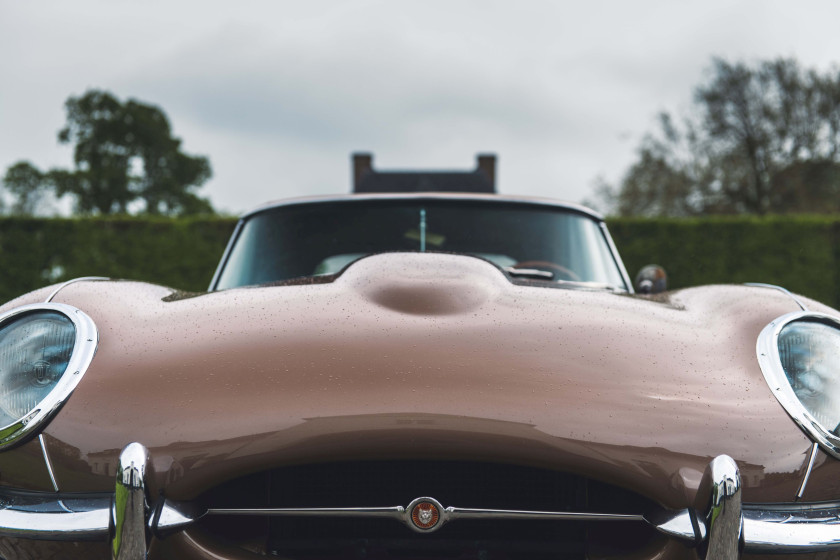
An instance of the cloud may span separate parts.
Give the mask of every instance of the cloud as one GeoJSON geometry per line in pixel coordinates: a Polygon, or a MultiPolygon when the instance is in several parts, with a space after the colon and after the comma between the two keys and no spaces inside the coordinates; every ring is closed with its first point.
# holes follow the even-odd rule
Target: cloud
{"type": "Polygon", "coordinates": [[[498,1],[312,1],[304,3],[254,1],[242,6],[219,0],[196,2],[153,0],[142,3],[84,0],[74,1],[5,4],[0,22],[0,52],[18,54],[0,58],[4,87],[0,93],[0,167],[24,157],[43,167],[69,158],[55,147],[55,132],[63,122],[62,104],[66,97],[96,86],[162,106],[189,152],[209,155],[216,174],[204,189],[216,204],[238,212],[269,198],[309,193],[342,192],[349,188],[349,152],[360,149],[375,151],[377,165],[389,168],[470,168],[476,151],[498,152],[500,188],[508,193],[555,195],[578,200],[585,197],[596,175],[615,180],[631,160],[637,139],[653,127],[656,112],[689,107],[692,87],[699,83],[712,55],[751,59],[795,55],[808,64],[823,64],[840,46],[833,29],[840,6],[815,0],[795,9],[775,0],[710,1],[691,5],[663,0],[570,2],[532,1],[516,4],[498,1]]]}
{"type": "Polygon", "coordinates": [[[152,90],[183,114],[229,133],[284,138],[331,147],[359,137],[376,142],[392,141],[396,134],[410,134],[414,127],[466,125],[471,128],[483,122],[489,128],[513,134],[530,134],[536,139],[547,137],[561,122],[582,131],[586,128],[574,106],[558,102],[565,94],[520,68],[476,63],[471,52],[448,54],[435,49],[417,49],[411,40],[386,29],[372,34],[350,28],[318,43],[270,37],[263,31],[246,27],[225,27],[183,50],[147,64],[127,85],[131,90],[152,90]]]}

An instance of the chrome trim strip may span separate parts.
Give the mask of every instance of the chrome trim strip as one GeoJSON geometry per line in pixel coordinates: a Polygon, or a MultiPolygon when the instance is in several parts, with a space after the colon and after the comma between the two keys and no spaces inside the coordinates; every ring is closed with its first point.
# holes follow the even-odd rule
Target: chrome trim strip
{"type": "Polygon", "coordinates": [[[414,200],[451,201],[477,201],[504,204],[508,203],[560,208],[582,214],[600,222],[604,220],[601,214],[587,207],[574,203],[561,201],[549,198],[501,195],[497,194],[463,193],[417,192],[419,193],[373,193],[300,197],[270,202],[259,206],[241,215],[239,220],[245,220],[256,214],[282,207],[308,204],[329,203],[360,200],[365,201],[388,200],[401,200],[410,201],[414,200]]]}
{"type": "Polygon", "coordinates": [[[244,218],[238,220],[221,258],[212,278],[208,288],[208,292],[216,291],[216,287],[222,272],[226,265],[233,247],[239,236],[244,224],[244,218]]]}
{"type": "Polygon", "coordinates": [[[10,508],[0,510],[0,536],[5,537],[35,539],[54,541],[77,541],[102,540],[107,534],[108,523],[110,508],[104,507],[89,511],[56,512],[44,513],[25,508],[10,508]]]}
{"type": "Polygon", "coordinates": [[[796,495],[796,500],[802,499],[810,476],[813,469],[816,457],[819,447],[819,445],[815,442],[812,446],[809,453],[809,457],[807,461],[807,466],[800,486],[796,495]]]}
{"type": "Polygon", "coordinates": [[[646,521],[644,515],[574,512],[559,512],[511,510],[474,509],[449,507],[444,510],[450,520],[459,519],[520,519],[543,520],[588,521],[646,521]]]}
{"type": "MultiPolygon", "coordinates": [[[[788,554],[812,552],[826,552],[840,550],[840,508],[818,509],[809,510],[803,509],[759,509],[761,504],[753,504],[742,509],[743,521],[744,552],[754,554],[781,553],[788,554]]],[[[686,541],[691,541],[695,539],[688,510],[681,510],[657,523],[647,521],[664,534],[686,541]]],[[[705,539],[705,524],[700,523],[701,537],[705,539]]]]}
{"type": "Polygon", "coordinates": [[[823,552],[840,550],[840,508],[819,510],[775,511],[744,509],[745,552],[758,554],[763,553],[790,553],[823,552]]]}
{"type": "Polygon", "coordinates": [[[840,437],[833,434],[819,423],[805,408],[796,396],[788,381],[781,364],[778,346],[778,339],[783,328],[794,321],[809,319],[828,324],[840,330],[840,319],[823,313],[803,311],[786,314],[774,320],[761,331],[756,342],[756,352],[759,366],[772,393],[790,416],[811,439],[819,444],[822,449],[836,458],[840,458],[840,437]]]}
{"type": "Polygon", "coordinates": [[[391,507],[349,508],[211,508],[206,511],[206,515],[256,516],[284,516],[317,517],[354,517],[377,518],[391,518],[401,521],[406,510],[403,506],[395,506],[391,507]]]}
{"type": "Polygon", "coordinates": [[[42,303],[20,306],[0,315],[0,325],[13,320],[20,315],[35,311],[55,311],[65,316],[74,324],[76,335],[73,350],[66,370],[54,388],[31,410],[22,418],[6,426],[0,427],[0,452],[4,449],[24,441],[26,437],[34,434],[48,422],[70,396],[86,372],[97,350],[99,339],[98,329],[92,319],[80,310],[69,305],[57,303],[42,303]]]}
{"type": "Polygon", "coordinates": [[[47,470],[52,484],[56,492],[59,492],[59,487],[55,476],[54,471],[49,455],[43,435],[44,434],[39,434],[38,438],[47,470]]]}
{"type": "Polygon", "coordinates": [[[625,284],[627,292],[631,295],[635,293],[633,284],[631,280],[607,226],[605,222],[601,221],[599,225],[603,235],[605,238],[614,261],[619,270],[621,276],[625,284]]]}
{"type": "Polygon", "coordinates": [[[58,497],[53,493],[6,490],[0,488],[0,537],[10,537],[49,540],[103,540],[107,534],[110,506],[112,498],[109,494],[77,497],[66,495],[58,497]]]}
{"type": "Polygon", "coordinates": [[[211,508],[206,511],[206,515],[314,517],[341,517],[388,518],[403,522],[413,530],[418,530],[409,517],[415,504],[426,501],[432,503],[439,510],[440,519],[434,527],[418,531],[426,533],[436,530],[448,522],[460,519],[556,520],[569,521],[627,521],[642,522],[646,521],[644,515],[573,512],[561,512],[459,508],[450,506],[445,508],[434,498],[424,497],[412,500],[408,506],[357,508],[211,508]]]}
{"type": "Polygon", "coordinates": [[[50,303],[55,296],[62,290],[66,287],[72,284],[83,281],[106,281],[111,279],[107,277],[91,276],[87,277],[80,277],[76,278],[66,281],[58,286],[49,296],[45,301],[45,303],[50,303]]]}
{"type": "Polygon", "coordinates": [[[744,283],[745,286],[754,287],[773,289],[781,292],[785,294],[789,297],[800,307],[801,311],[808,311],[807,307],[803,304],[801,300],[785,288],[777,285],[762,283],[744,283]]]}
{"type": "MultiPolygon", "coordinates": [[[[401,520],[407,511],[407,507],[399,506],[386,507],[356,508],[209,508],[205,515],[258,516],[345,517],[390,518],[401,520]]],[[[646,521],[644,515],[573,512],[558,512],[457,508],[451,506],[440,510],[450,519],[547,519],[589,521],[646,521]]]]}
{"type": "Polygon", "coordinates": [[[116,477],[115,497],[111,512],[111,560],[145,560],[147,555],[147,539],[146,522],[149,512],[146,496],[145,479],[147,467],[150,463],[148,450],[140,443],[131,443],[124,448],[119,458],[119,464],[116,477]]]}

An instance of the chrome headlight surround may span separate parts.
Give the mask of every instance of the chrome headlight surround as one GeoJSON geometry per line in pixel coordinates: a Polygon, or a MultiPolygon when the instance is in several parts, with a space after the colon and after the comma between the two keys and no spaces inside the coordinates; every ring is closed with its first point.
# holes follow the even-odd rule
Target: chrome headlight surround
{"type": "MultiPolygon", "coordinates": [[[[838,339],[840,339],[840,319],[819,312],[801,311],[781,316],[766,326],[759,335],[756,347],[758,361],[763,374],[773,394],[791,417],[807,434],[827,452],[835,457],[840,459],[840,436],[834,434],[810,413],[794,391],[783,366],[782,358],[779,348],[779,340],[785,327],[797,322],[816,323],[835,329],[838,339]]],[[[840,359],[837,363],[837,376],[840,377],[840,359]]]]}
{"type": "Polygon", "coordinates": [[[0,328],[8,326],[30,314],[38,312],[53,312],[64,316],[72,323],[75,330],[75,338],[70,356],[66,368],[52,389],[24,415],[15,421],[0,427],[0,451],[24,442],[32,436],[50,420],[66,401],[81,380],[89,366],[97,350],[99,339],[98,329],[92,319],[82,311],[72,306],[58,303],[39,303],[18,307],[0,315],[0,328]]]}

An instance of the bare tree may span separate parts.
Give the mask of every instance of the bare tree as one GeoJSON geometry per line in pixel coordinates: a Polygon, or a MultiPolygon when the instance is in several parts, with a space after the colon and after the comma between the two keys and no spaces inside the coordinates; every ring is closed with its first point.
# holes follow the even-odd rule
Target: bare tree
{"type": "Polygon", "coordinates": [[[601,189],[613,212],[624,215],[662,215],[681,216],[715,213],[749,213],[830,212],[840,210],[840,78],[838,72],[822,74],[801,68],[794,59],[781,59],[750,65],[714,59],[710,80],[695,89],[693,115],[678,123],[668,114],[661,115],[659,129],[645,138],[638,150],[639,156],[617,187],[601,189]]]}

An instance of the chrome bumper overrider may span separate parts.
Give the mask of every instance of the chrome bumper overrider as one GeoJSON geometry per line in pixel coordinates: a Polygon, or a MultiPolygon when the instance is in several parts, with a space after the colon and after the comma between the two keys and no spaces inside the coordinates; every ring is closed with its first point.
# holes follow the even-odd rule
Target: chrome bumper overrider
{"type": "Polygon", "coordinates": [[[0,490],[0,537],[74,541],[111,539],[111,558],[118,560],[138,560],[146,557],[148,543],[152,536],[161,538],[186,527],[206,515],[385,517],[398,520],[421,532],[432,530],[412,524],[412,504],[433,504],[440,511],[434,528],[462,519],[546,519],[646,523],[661,532],[697,548],[701,557],[716,560],[737,559],[742,551],[750,553],[798,553],[840,550],[840,503],[779,505],[742,504],[739,472],[734,460],[724,454],[711,461],[703,477],[694,507],[679,511],[664,511],[644,515],[568,512],[490,510],[444,507],[432,498],[417,498],[408,507],[273,509],[220,509],[198,510],[189,505],[162,499],[152,502],[146,488],[146,478],[151,475],[148,450],[138,443],[131,443],[121,453],[114,493],[84,496],[0,490]]]}

